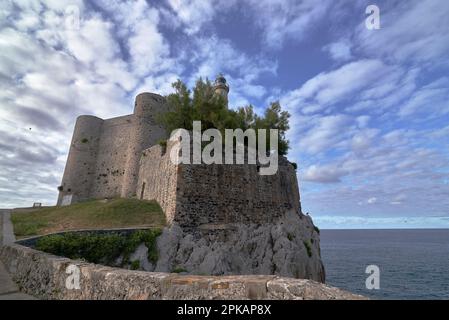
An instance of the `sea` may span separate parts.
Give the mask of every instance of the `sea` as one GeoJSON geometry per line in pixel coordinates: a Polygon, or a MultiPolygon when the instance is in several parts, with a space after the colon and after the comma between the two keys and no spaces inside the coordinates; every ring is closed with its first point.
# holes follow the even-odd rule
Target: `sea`
{"type": "Polygon", "coordinates": [[[402,300],[433,299],[449,299],[449,229],[396,229],[394,230],[321,230],[321,254],[326,272],[326,283],[355,293],[361,294],[373,299],[398,299],[402,300]]]}

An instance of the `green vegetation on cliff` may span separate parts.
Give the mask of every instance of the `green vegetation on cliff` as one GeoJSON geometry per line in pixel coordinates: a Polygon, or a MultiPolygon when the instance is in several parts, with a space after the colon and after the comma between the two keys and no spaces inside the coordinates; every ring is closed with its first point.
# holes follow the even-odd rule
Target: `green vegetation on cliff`
{"type": "Polygon", "coordinates": [[[196,83],[193,94],[181,80],[173,83],[174,93],[167,96],[167,101],[171,109],[169,112],[159,115],[159,121],[165,128],[167,132],[171,132],[176,129],[181,128],[188,130],[192,130],[193,121],[201,121],[203,131],[212,128],[219,129],[224,136],[224,129],[241,129],[244,131],[247,129],[279,129],[279,154],[286,155],[289,148],[289,143],[285,136],[286,131],[289,129],[289,120],[290,114],[286,111],[282,111],[279,102],[274,102],[266,109],[262,117],[256,114],[252,105],[241,107],[236,110],[228,109],[226,102],[221,96],[214,96],[214,91],[213,84],[208,80],[203,80],[200,78],[196,83]]]}
{"type": "Polygon", "coordinates": [[[62,207],[48,207],[40,209],[30,210],[15,210],[12,215],[12,219],[15,235],[20,238],[21,237],[37,235],[43,235],[56,232],[85,229],[97,229],[120,228],[141,227],[160,228],[164,227],[166,223],[164,213],[158,204],[154,201],[146,201],[134,199],[114,199],[109,201],[95,200],[84,202],[62,207]]]}
{"type": "Polygon", "coordinates": [[[303,241],[303,243],[306,249],[307,253],[309,257],[312,257],[312,247],[310,242],[306,240],[307,241],[303,241]]]}
{"type": "MultiPolygon", "coordinates": [[[[45,236],[37,240],[36,249],[53,254],[66,257],[73,259],[84,259],[89,262],[109,265],[113,264],[120,256],[122,265],[128,265],[130,255],[134,252],[141,243],[144,243],[148,249],[148,260],[155,264],[158,259],[158,255],[156,243],[156,239],[161,233],[160,229],[152,230],[139,230],[126,235],[110,233],[106,234],[84,233],[68,233],[45,236]]],[[[138,265],[139,261],[131,261],[131,269],[138,269],[141,265],[138,265]]]]}

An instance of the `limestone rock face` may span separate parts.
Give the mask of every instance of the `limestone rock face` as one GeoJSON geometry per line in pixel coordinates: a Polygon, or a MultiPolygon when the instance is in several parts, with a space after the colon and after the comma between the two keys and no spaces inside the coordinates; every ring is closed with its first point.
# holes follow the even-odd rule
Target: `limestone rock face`
{"type": "Polygon", "coordinates": [[[282,218],[272,224],[235,224],[223,226],[217,226],[203,230],[201,235],[183,232],[179,226],[175,224],[165,230],[158,239],[159,260],[154,270],[147,271],[168,272],[176,271],[190,274],[207,275],[221,275],[244,274],[277,275],[289,277],[309,279],[321,282],[325,281],[324,268],[320,257],[319,234],[315,228],[310,217],[290,211],[282,218]]]}

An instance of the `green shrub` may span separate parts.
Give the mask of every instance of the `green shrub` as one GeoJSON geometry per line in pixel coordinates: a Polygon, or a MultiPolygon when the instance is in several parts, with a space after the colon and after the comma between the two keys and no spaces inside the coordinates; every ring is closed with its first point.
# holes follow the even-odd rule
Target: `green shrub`
{"type": "Polygon", "coordinates": [[[73,259],[84,259],[89,262],[109,265],[122,255],[123,259],[122,264],[128,263],[130,255],[135,251],[139,244],[144,243],[148,248],[148,258],[152,263],[156,263],[158,259],[156,240],[161,233],[160,229],[152,230],[139,230],[125,236],[117,234],[70,233],[55,235],[45,236],[39,239],[36,244],[36,249],[42,251],[54,254],[60,256],[64,256],[73,259]]]}
{"type": "Polygon", "coordinates": [[[293,162],[291,162],[291,163],[295,170],[299,169],[298,168],[298,167],[297,163],[293,162]]]}
{"type": "Polygon", "coordinates": [[[140,269],[140,262],[139,260],[135,260],[131,262],[131,267],[130,265],[131,270],[136,270],[140,269]]]}
{"type": "Polygon", "coordinates": [[[314,230],[319,234],[320,234],[320,229],[316,226],[314,226],[314,230]]]}
{"type": "Polygon", "coordinates": [[[171,271],[173,272],[171,273],[178,273],[187,272],[187,270],[181,267],[177,267],[171,271]]]}
{"type": "Polygon", "coordinates": [[[287,235],[288,240],[291,241],[295,238],[294,237],[293,234],[289,233],[287,235]]]}
{"type": "Polygon", "coordinates": [[[131,254],[134,252],[139,244],[144,243],[148,249],[148,260],[153,263],[153,264],[157,262],[158,258],[157,243],[157,238],[161,233],[161,229],[156,229],[154,230],[140,230],[135,232],[130,235],[124,249],[123,255],[127,258],[131,254]]]}
{"type": "Polygon", "coordinates": [[[303,241],[303,243],[307,251],[308,256],[311,257],[312,257],[312,249],[311,245],[309,241],[303,241]]]}
{"type": "Polygon", "coordinates": [[[57,235],[52,235],[44,237],[38,240],[36,244],[36,249],[54,254],[60,256],[65,256],[74,259],[84,259],[93,263],[111,263],[120,255],[125,239],[118,235],[96,235],[90,234],[68,233],[69,234],[57,235]]]}
{"type": "Polygon", "coordinates": [[[197,82],[193,90],[189,90],[185,84],[180,80],[172,84],[175,92],[167,96],[167,100],[169,107],[168,111],[157,115],[156,121],[162,125],[168,133],[176,129],[182,128],[188,130],[193,130],[193,121],[201,121],[202,126],[202,130],[214,128],[219,130],[224,135],[224,129],[241,129],[244,131],[247,129],[278,129],[279,133],[278,150],[280,155],[286,155],[289,148],[289,142],[286,137],[286,133],[289,128],[289,119],[290,115],[287,111],[283,111],[279,102],[272,102],[265,110],[264,115],[257,115],[252,105],[236,108],[228,108],[227,103],[223,98],[214,94],[213,84],[208,80],[204,80],[200,78],[197,82]]]}
{"type": "Polygon", "coordinates": [[[159,140],[158,143],[161,147],[162,148],[162,152],[164,155],[167,149],[167,141],[165,140],[159,140]]]}
{"type": "Polygon", "coordinates": [[[81,143],[85,144],[86,142],[87,144],[89,140],[87,138],[83,138],[81,141],[81,143]]]}

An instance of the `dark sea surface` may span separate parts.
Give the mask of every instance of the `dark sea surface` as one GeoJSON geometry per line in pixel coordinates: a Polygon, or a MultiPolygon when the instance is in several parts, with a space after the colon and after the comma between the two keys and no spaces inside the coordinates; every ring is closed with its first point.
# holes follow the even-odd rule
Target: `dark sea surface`
{"type": "Polygon", "coordinates": [[[321,230],[321,253],[326,271],[326,283],[334,286],[377,299],[449,299],[449,229],[420,229],[400,230],[321,230]],[[364,272],[368,265],[377,265],[380,270],[380,290],[370,290],[366,289],[365,281],[369,275],[364,272]]]}

